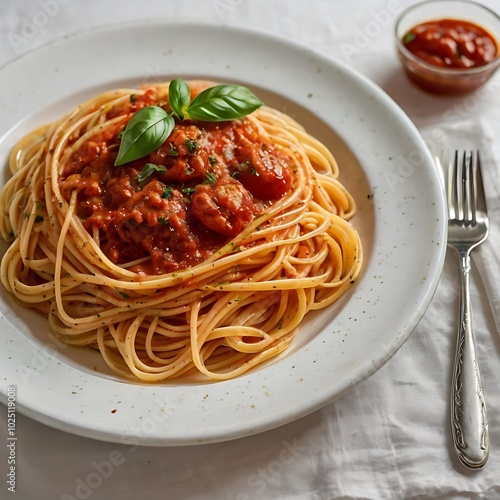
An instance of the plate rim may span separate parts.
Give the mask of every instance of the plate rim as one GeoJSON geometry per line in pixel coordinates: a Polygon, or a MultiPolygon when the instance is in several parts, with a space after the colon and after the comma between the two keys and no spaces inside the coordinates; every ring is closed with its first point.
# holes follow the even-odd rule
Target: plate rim
{"type": "MultiPolygon", "coordinates": [[[[434,267],[436,271],[429,279],[425,296],[413,313],[405,329],[394,342],[380,352],[376,362],[357,372],[357,376],[333,397],[326,391],[321,398],[316,396],[314,405],[309,405],[306,412],[303,407],[290,410],[285,419],[282,414],[273,420],[267,417],[261,422],[256,421],[255,426],[242,429],[240,425],[233,428],[226,426],[205,436],[170,436],[162,438],[157,436],[139,436],[143,444],[165,446],[187,444],[198,444],[204,442],[219,442],[246,436],[267,430],[292,421],[316,410],[341,396],[355,385],[368,377],[382,366],[395,354],[408,338],[420,320],[431,301],[438,284],[446,252],[444,222],[442,220],[440,248],[434,267]]],[[[174,23],[167,20],[152,20],[145,20],[112,24],[89,28],[52,40],[45,44],[21,55],[0,68],[0,74],[5,69],[19,64],[70,39],[84,38],[97,32],[105,32],[125,30],[132,28],[139,29],[154,26],[171,26],[177,28],[181,26],[188,29],[202,27],[209,30],[223,30],[227,33],[243,33],[247,36],[267,39],[288,48],[296,48],[342,70],[344,73],[370,87],[392,112],[399,115],[399,119],[406,121],[407,130],[412,130],[412,140],[428,153],[427,163],[431,157],[426,145],[418,130],[406,114],[383,90],[361,73],[355,70],[343,62],[332,58],[305,45],[270,33],[260,29],[226,25],[218,25],[207,22],[184,22],[174,23]]],[[[54,417],[20,403],[19,408],[21,412],[45,424],[83,436],[114,442],[124,442],[123,432],[119,434],[105,430],[94,429],[89,430],[80,422],[66,422],[60,416],[58,421],[54,417]]],[[[0,389],[0,399],[5,402],[6,396],[3,383],[0,389]]],[[[128,436],[133,440],[138,436],[128,436]]],[[[441,202],[444,207],[444,194],[441,202]]]]}

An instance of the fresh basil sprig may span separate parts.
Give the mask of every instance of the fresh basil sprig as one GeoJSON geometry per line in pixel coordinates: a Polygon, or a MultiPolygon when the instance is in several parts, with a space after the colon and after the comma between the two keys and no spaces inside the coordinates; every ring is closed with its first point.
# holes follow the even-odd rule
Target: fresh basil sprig
{"type": "Polygon", "coordinates": [[[264,104],[246,87],[232,84],[228,85],[218,85],[203,91],[191,101],[189,85],[181,78],[170,81],[169,90],[169,101],[172,111],[171,115],[158,106],[148,106],[135,112],[123,131],[120,133],[121,141],[115,165],[119,166],[143,157],[147,155],[162,145],[173,130],[175,126],[174,116],[181,121],[185,119],[214,122],[227,121],[242,118],[252,112],[264,104]]]}
{"type": "Polygon", "coordinates": [[[170,82],[169,89],[169,103],[174,115],[178,117],[181,122],[184,118],[184,114],[186,109],[189,104],[190,100],[190,89],[186,82],[181,79],[175,79],[170,82]]]}
{"type": "Polygon", "coordinates": [[[232,120],[244,117],[264,104],[247,88],[237,85],[219,85],[214,87],[206,89],[196,96],[188,105],[185,111],[185,116],[195,120],[216,122],[232,120]]]}
{"type": "Polygon", "coordinates": [[[150,153],[159,147],[167,138],[175,127],[175,119],[159,106],[149,106],[136,111],[128,123],[123,132],[117,157],[115,162],[115,166],[119,166],[142,157],[150,153]]]}

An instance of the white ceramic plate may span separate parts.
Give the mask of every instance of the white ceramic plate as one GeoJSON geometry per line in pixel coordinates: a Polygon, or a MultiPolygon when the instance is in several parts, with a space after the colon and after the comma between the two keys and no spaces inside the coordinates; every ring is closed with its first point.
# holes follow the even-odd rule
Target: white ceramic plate
{"type": "Polygon", "coordinates": [[[356,198],[359,209],[353,221],[362,236],[366,261],[362,277],[347,296],[324,312],[306,319],[291,350],[269,364],[239,378],[225,382],[182,385],[174,383],[150,386],[130,383],[113,376],[93,350],[66,347],[52,339],[46,319],[16,304],[2,287],[0,299],[1,359],[0,367],[1,395],[5,402],[8,386],[16,386],[18,410],[39,421],[76,434],[110,441],[152,445],[176,445],[229,440],[276,427],[307,414],[334,400],[383,365],[407,338],[427,308],[438,281],[445,254],[446,219],[443,196],[432,160],[415,127],[394,102],[377,87],[345,66],[301,47],[263,34],[218,26],[155,23],[119,26],[83,33],[48,45],[13,62],[0,71],[0,164],[6,172],[6,159],[13,142],[36,125],[50,121],[96,93],[112,88],[137,86],[148,81],[203,77],[223,82],[236,81],[253,88],[265,102],[292,115],[332,149],[341,165],[341,179],[356,198]]]}

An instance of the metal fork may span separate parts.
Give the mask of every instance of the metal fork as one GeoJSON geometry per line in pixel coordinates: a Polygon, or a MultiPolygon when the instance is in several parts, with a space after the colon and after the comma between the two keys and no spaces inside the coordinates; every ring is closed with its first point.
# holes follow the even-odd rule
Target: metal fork
{"type": "Polygon", "coordinates": [[[489,222],[481,173],[480,153],[456,151],[454,157],[450,159],[447,178],[448,222],[448,245],[457,253],[460,271],[458,336],[452,381],[451,408],[451,425],[455,450],[462,464],[471,469],[480,469],[485,465],[489,454],[489,434],[486,407],[479,368],[476,355],[469,287],[469,276],[471,267],[470,251],[486,240],[489,230],[489,222]]]}

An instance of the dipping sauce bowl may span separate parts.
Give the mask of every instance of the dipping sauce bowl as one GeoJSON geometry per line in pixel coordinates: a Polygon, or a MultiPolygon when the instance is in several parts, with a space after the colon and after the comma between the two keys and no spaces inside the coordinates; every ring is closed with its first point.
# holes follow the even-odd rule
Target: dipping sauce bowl
{"type": "Polygon", "coordinates": [[[407,75],[413,83],[428,92],[444,95],[453,95],[469,93],[477,89],[490,79],[500,65],[500,46],[497,36],[500,32],[500,17],[488,8],[469,0],[428,0],[410,7],[400,14],[395,27],[395,35],[398,54],[407,75]]]}

